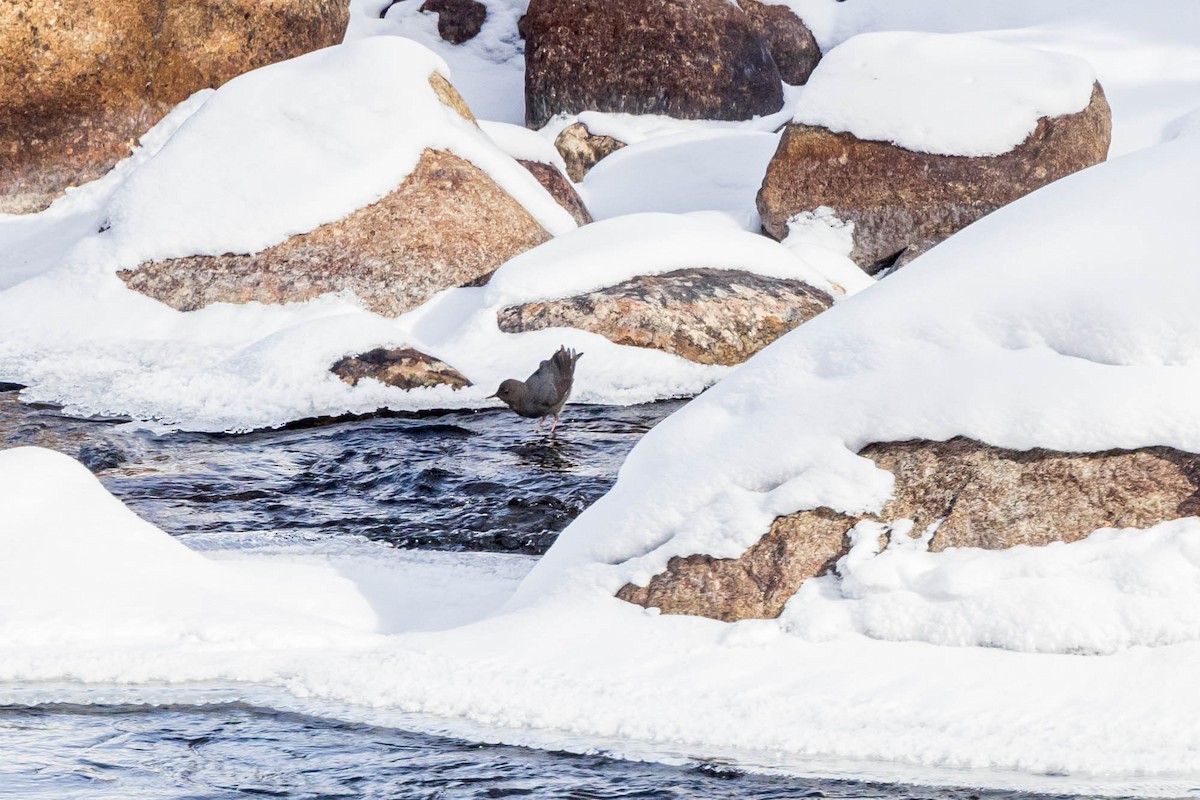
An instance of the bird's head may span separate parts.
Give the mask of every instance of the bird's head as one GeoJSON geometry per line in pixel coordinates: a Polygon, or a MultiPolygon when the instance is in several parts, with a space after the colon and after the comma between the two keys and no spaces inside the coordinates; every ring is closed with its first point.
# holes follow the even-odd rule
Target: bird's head
{"type": "Polygon", "coordinates": [[[497,390],[494,394],[489,396],[489,398],[497,398],[511,406],[520,395],[525,388],[523,383],[514,379],[507,379],[502,382],[497,390]]]}

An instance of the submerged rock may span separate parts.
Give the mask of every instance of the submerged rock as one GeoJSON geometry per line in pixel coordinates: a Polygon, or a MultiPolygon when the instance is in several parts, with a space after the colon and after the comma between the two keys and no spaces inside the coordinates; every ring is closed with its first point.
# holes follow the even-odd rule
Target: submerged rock
{"type": "Polygon", "coordinates": [[[279,4],[248,0],[171,0],[113,0],[89,4],[76,0],[13,0],[0,4],[0,138],[0,213],[25,213],[41,210],[71,186],[95,180],[130,153],[132,145],[174,106],[199,89],[215,87],[244,72],[341,42],[348,19],[347,4],[333,0],[291,0],[279,4]]]}
{"type": "Polygon", "coordinates": [[[92,472],[97,472],[118,467],[130,460],[129,455],[119,446],[113,442],[105,439],[99,441],[87,443],[80,448],[78,454],[78,460],[92,472]]]}
{"type": "Polygon", "coordinates": [[[1110,109],[1100,86],[1095,83],[1090,103],[1080,112],[1053,118],[1041,118],[1027,140],[1008,152],[988,157],[951,156],[917,152],[886,142],[861,140],[851,133],[800,124],[788,125],[764,178],[757,202],[765,231],[779,239],[787,237],[790,218],[826,207],[841,220],[853,223],[854,248],[849,257],[872,274],[886,268],[907,246],[924,240],[939,241],[994,210],[1060,178],[1105,160],[1111,138],[1110,109]]]}
{"type": "Polygon", "coordinates": [[[764,3],[757,0],[736,0],[745,13],[752,29],[766,42],[783,80],[789,84],[800,85],[805,84],[821,57],[821,51],[813,34],[802,20],[785,4],[764,3]]]}
{"type": "Polygon", "coordinates": [[[219,302],[287,303],[307,300],[328,292],[352,290],[370,310],[392,317],[414,308],[444,289],[459,286],[487,275],[508,259],[550,239],[550,234],[516,201],[479,168],[451,153],[426,149],[405,182],[382,199],[343,218],[251,255],[196,256],[149,263],[117,273],[131,288],[185,312],[219,302]]]}
{"type": "Polygon", "coordinates": [[[903,519],[912,520],[915,535],[936,525],[929,547],[933,552],[952,547],[1003,548],[1078,541],[1099,528],[1144,528],[1166,521],[1200,514],[1200,456],[1164,447],[1085,453],[1065,453],[1042,449],[1015,452],[959,437],[946,442],[910,441],[869,445],[859,453],[895,475],[895,494],[879,515],[849,516],[821,508],[777,518],[767,534],[737,559],[718,559],[705,555],[672,558],[666,570],[643,587],[628,584],[617,593],[622,599],[669,613],[693,614],[724,620],[776,617],[805,580],[826,573],[848,549],[846,534],[863,518],[891,524],[903,519]]]}
{"type": "Polygon", "coordinates": [[[779,337],[828,308],[834,302],[828,294],[801,281],[768,277],[740,270],[684,269],[659,275],[641,276],[604,289],[569,298],[535,302],[503,309],[498,315],[499,329],[512,333],[555,327],[573,327],[597,333],[618,344],[659,349],[699,363],[733,365],[742,362],[779,337]]]}
{"type": "Polygon", "coordinates": [[[746,15],[724,0],[532,0],[519,28],[525,40],[526,80],[526,120],[529,127],[540,128],[557,114],[593,110],[639,114],[663,114],[679,118],[737,120],[777,112],[783,103],[780,74],[764,41],[755,33],[746,15]]]}
{"type": "Polygon", "coordinates": [[[370,378],[404,390],[445,385],[455,389],[471,386],[471,382],[454,368],[442,361],[412,348],[377,348],[358,355],[342,357],[331,367],[331,371],[344,381],[353,386],[363,379],[370,378]]]}
{"type": "Polygon", "coordinates": [[[590,169],[603,158],[626,146],[627,144],[607,135],[593,135],[585,124],[577,122],[567,126],[556,138],[554,145],[565,162],[568,176],[575,182],[582,181],[590,169]]]}

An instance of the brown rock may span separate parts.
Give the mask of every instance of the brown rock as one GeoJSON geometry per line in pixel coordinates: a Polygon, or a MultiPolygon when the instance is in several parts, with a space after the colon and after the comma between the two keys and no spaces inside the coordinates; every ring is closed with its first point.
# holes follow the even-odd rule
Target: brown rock
{"type": "Polygon", "coordinates": [[[176,104],[201,88],[213,87],[243,72],[340,42],[347,20],[347,4],[338,0],[113,0],[97,3],[80,0],[8,0],[0,5],[0,212],[23,213],[43,209],[68,186],[96,179],[129,153],[136,140],[176,104]]]}
{"type": "Polygon", "coordinates": [[[662,350],[699,363],[731,365],[740,363],[776,339],[831,306],[833,298],[801,281],[772,278],[737,270],[686,269],[653,276],[641,276],[601,290],[565,299],[537,302],[503,309],[498,315],[499,329],[512,333],[554,327],[573,327],[597,333],[616,343],[662,350]]]}
{"type": "MultiPolygon", "coordinates": [[[[1101,527],[1142,528],[1166,521],[1200,514],[1200,456],[1164,447],[1085,453],[1066,453],[1042,449],[1015,452],[958,437],[946,442],[912,441],[869,445],[860,454],[896,475],[895,493],[880,515],[865,517],[888,523],[911,518],[916,535],[940,521],[929,547],[935,552],[952,547],[1000,548],[1078,541],[1101,527]]],[[[644,588],[626,584],[617,595],[623,599],[670,613],[696,614],[724,620],[776,617],[804,580],[825,573],[847,549],[845,535],[862,517],[845,516],[821,508],[776,519],[769,532],[737,560],[697,555],[675,559],[644,588]]]]}
{"type": "Polygon", "coordinates": [[[568,176],[575,182],[581,182],[589,170],[604,157],[627,145],[611,136],[593,135],[583,123],[576,122],[566,128],[556,137],[555,146],[565,162],[568,176]]]}
{"type": "Polygon", "coordinates": [[[197,256],[144,264],[118,274],[130,287],[185,312],[217,302],[247,302],[282,303],[306,300],[328,292],[347,290],[354,292],[372,311],[393,317],[417,306],[442,289],[459,286],[494,271],[504,261],[551,238],[526,210],[474,165],[449,153],[426,149],[412,174],[388,196],[343,218],[252,255],[197,256]]]}
{"type": "Polygon", "coordinates": [[[432,72],[429,77],[429,83],[441,102],[455,111],[466,120],[477,125],[477,120],[465,100],[448,80],[438,72],[432,72]]]}
{"type": "Polygon", "coordinates": [[[1040,119],[1034,132],[1012,151],[993,157],[954,157],[914,152],[889,143],[861,140],[853,135],[799,124],[788,125],[768,169],[757,202],[765,230],[778,239],[787,236],[787,221],[796,214],[827,206],[841,219],[855,223],[852,259],[870,273],[883,269],[909,244],[924,239],[939,241],[994,210],[1053,181],[1105,159],[1110,139],[1110,112],[1100,85],[1095,85],[1090,104],[1081,113],[1040,119]]]}
{"type": "Polygon", "coordinates": [[[434,12],[438,14],[437,26],[439,34],[443,40],[456,44],[461,44],[477,36],[487,16],[487,7],[476,0],[426,0],[420,8],[420,12],[434,12]]]}
{"type": "Polygon", "coordinates": [[[579,225],[585,225],[593,221],[589,211],[572,184],[555,165],[537,161],[519,160],[520,164],[526,168],[564,209],[568,211],[579,225]]]}
{"type": "Polygon", "coordinates": [[[801,19],[787,5],[762,3],[757,0],[738,0],[738,4],[746,14],[752,30],[766,42],[776,63],[783,81],[797,86],[805,84],[821,57],[821,51],[812,33],[801,19]]]}
{"type": "Polygon", "coordinates": [[[529,127],[540,128],[557,114],[593,110],[642,114],[663,114],[679,118],[745,119],[778,111],[783,102],[780,74],[764,41],[752,29],[745,15],[724,0],[532,0],[519,28],[526,41],[526,120],[529,127]]]}
{"type": "Polygon", "coordinates": [[[371,378],[392,386],[406,390],[444,385],[448,385],[454,390],[473,385],[468,379],[448,364],[411,348],[376,348],[365,353],[341,358],[331,367],[331,371],[344,381],[353,386],[365,378],[371,378]]]}

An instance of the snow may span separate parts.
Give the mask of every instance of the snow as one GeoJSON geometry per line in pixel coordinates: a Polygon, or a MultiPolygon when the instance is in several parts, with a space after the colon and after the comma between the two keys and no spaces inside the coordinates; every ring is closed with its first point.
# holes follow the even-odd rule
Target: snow
{"type": "Polygon", "coordinates": [[[403,182],[426,149],[448,150],[482,168],[553,234],[569,230],[576,225],[525,169],[501,152],[477,127],[440,101],[429,81],[430,74],[447,72],[446,66],[429,50],[399,37],[377,37],[322,50],[238,76],[213,93],[152,158],[131,174],[110,200],[108,215],[111,231],[94,243],[99,251],[123,266],[183,256],[257,252],[297,234],[337,220],[384,197],[403,182]]]}
{"type": "MultiPolygon", "coordinates": [[[[1174,795],[1185,794],[1200,766],[1191,666],[1200,652],[1197,642],[1124,649],[1102,658],[873,640],[850,630],[824,641],[809,641],[768,620],[726,624],[703,619],[657,615],[589,590],[545,596],[536,604],[501,604],[532,560],[520,557],[404,553],[366,542],[344,541],[330,550],[264,536],[242,548],[188,550],[126,511],[81,467],[62,455],[23,447],[0,453],[0,548],[8,576],[0,600],[0,700],[21,703],[246,703],[354,721],[583,752],[601,746],[613,754],[675,762],[688,758],[732,759],[742,766],[801,774],[1032,789],[1062,793],[1174,795]]],[[[1186,548],[1183,529],[1147,543],[1146,554],[1170,540],[1186,548]]],[[[1170,576],[1174,589],[1184,589],[1179,568],[1170,576]]],[[[1113,593],[1097,579],[1094,591],[1113,593]]]]}
{"type": "Polygon", "coordinates": [[[1196,97],[1200,95],[1200,54],[1194,44],[1200,40],[1200,8],[1170,0],[1146,0],[1134,4],[1123,0],[1015,0],[1003,3],[966,3],[956,0],[784,0],[786,4],[807,23],[825,53],[857,34],[880,31],[919,31],[945,33],[976,33],[996,41],[1076,56],[1093,65],[1113,112],[1113,137],[1109,156],[1121,155],[1165,141],[1173,121],[1196,108],[1196,97]]]}
{"type": "Polygon", "coordinates": [[[757,232],[762,228],[755,201],[767,165],[780,142],[777,134],[760,131],[715,130],[677,134],[647,139],[621,149],[603,159],[589,171],[580,187],[581,195],[593,217],[599,220],[635,213],[651,212],[684,213],[699,211],[717,211],[727,214],[748,231],[757,232]]]}
{"type": "Polygon", "coordinates": [[[1088,106],[1096,76],[1090,64],[1071,56],[995,42],[976,35],[886,32],[857,35],[826,53],[810,77],[795,112],[795,121],[840,132],[849,132],[864,140],[887,141],[910,150],[950,156],[995,156],[1012,150],[1033,132],[1039,119],[1076,113],[1088,106]]]}
{"type": "Polygon", "coordinates": [[[517,21],[527,8],[528,0],[483,0],[488,14],[479,35],[460,45],[455,45],[441,39],[437,31],[437,13],[421,12],[422,0],[406,0],[394,3],[389,0],[351,0],[349,25],[345,37],[346,43],[373,36],[404,37],[418,42],[441,57],[453,71],[456,86],[476,116],[482,119],[523,125],[524,119],[524,71],[523,42],[517,31],[517,21]]]}

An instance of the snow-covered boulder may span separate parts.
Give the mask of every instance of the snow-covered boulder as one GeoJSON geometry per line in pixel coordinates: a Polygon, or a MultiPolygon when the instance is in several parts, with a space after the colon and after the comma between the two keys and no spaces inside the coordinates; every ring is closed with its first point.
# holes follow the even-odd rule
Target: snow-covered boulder
{"type": "Polygon", "coordinates": [[[1100,528],[1148,528],[1163,522],[1200,515],[1200,456],[1165,447],[1085,453],[1064,453],[1039,448],[1023,451],[994,447],[962,437],[945,442],[913,441],[869,445],[858,454],[895,476],[893,496],[877,514],[841,514],[825,508],[778,517],[764,537],[738,558],[717,559],[701,554],[673,560],[643,588],[629,583],[618,593],[621,598],[670,613],[696,614],[726,620],[777,616],[804,581],[829,572],[849,551],[855,535],[886,535],[891,546],[901,547],[917,539],[929,553],[964,547],[993,550],[1081,541],[1100,528]],[[865,519],[879,526],[859,526],[865,519]]]}
{"type": "Polygon", "coordinates": [[[487,17],[487,7],[476,0],[425,0],[419,10],[424,13],[435,13],[438,17],[437,26],[440,37],[451,44],[461,44],[474,38],[478,35],[487,17]]]}
{"type": "Polygon", "coordinates": [[[692,119],[745,119],[778,111],[783,103],[780,74],[764,41],[753,30],[745,14],[727,0],[623,0],[532,0],[520,26],[525,42],[526,123],[538,129],[558,114],[593,110],[642,114],[652,113],[692,119]]]}
{"type": "Polygon", "coordinates": [[[442,361],[412,348],[386,348],[380,347],[360,354],[341,358],[331,367],[331,371],[344,381],[352,386],[364,379],[372,379],[384,384],[406,390],[443,385],[456,389],[472,386],[471,382],[456,369],[442,361]]]}
{"type": "Polygon", "coordinates": [[[295,0],[267,3],[250,0],[177,0],[164,4],[151,0],[13,0],[0,7],[0,152],[0,212],[19,213],[41,210],[68,187],[98,178],[129,153],[131,145],[175,105],[197,90],[215,87],[243,72],[340,42],[348,22],[346,3],[338,0],[295,0]]]}
{"type": "Polygon", "coordinates": [[[801,280],[769,277],[738,270],[704,268],[679,270],[655,276],[639,276],[615,285],[573,297],[529,303],[504,309],[498,316],[499,329],[512,333],[556,327],[576,328],[597,333],[618,344],[656,348],[698,363],[732,365],[741,363],[784,334],[832,306],[832,295],[801,280]]]}
{"type": "Polygon", "coordinates": [[[352,291],[369,309],[391,317],[416,307],[441,290],[477,281],[514,256],[576,226],[571,218],[521,165],[501,150],[478,126],[443,75],[445,64],[419,44],[393,37],[374,37],[248,73],[219,89],[113,197],[108,235],[133,237],[153,231],[154,247],[119,275],[129,287],[186,312],[219,302],[293,303],[336,291],[352,291]]]}
{"type": "Polygon", "coordinates": [[[788,4],[781,2],[761,2],[757,0],[737,0],[739,6],[745,13],[752,29],[766,42],[783,80],[789,84],[798,85],[805,84],[821,57],[821,50],[813,34],[788,4]]]}
{"type": "Polygon", "coordinates": [[[812,76],[764,178],[757,203],[766,231],[780,239],[786,236],[789,220],[825,207],[854,227],[853,260],[871,273],[883,268],[909,244],[922,239],[940,240],[1002,206],[1057,179],[1104,160],[1110,142],[1109,106],[1090,66],[1074,57],[1003,44],[977,36],[906,33],[875,33],[853,37],[827,54],[812,76]]]}

